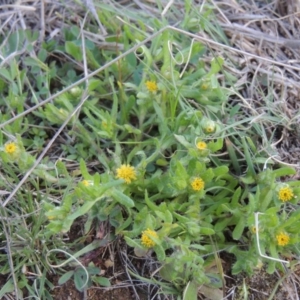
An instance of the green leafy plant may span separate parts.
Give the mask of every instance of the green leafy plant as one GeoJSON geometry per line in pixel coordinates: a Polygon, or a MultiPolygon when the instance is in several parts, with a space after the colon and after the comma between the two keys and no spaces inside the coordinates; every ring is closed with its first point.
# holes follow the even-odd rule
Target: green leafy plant
{"type": "MultiPolygon", "coordinates": [[[[51,39],[42,43],[36,53],[34,47],[39,35],[29,30],[17,30],[0,39],[2,45],[0,74],[1,116],[0,148],[1,170],[0,186],[4,196],[9,196],[1,205],[0,273],[11,277],[0,291],[0,298],[13,291],[21,297],[25,292],[32,296],[50,299],[53,285],[46,276],[59,266],[59,285],[73,280],[77,289],[83,291],[94,285],[109,287],[111,283],[93,263],[78,264],[71,260],[98,248],[107,246],[107,241],[113,243],[119,238],[131,248],[137,257],[154,259],[159,267],[149,278],[139,275],[137,269],[127,271],[140,280],[159,287],[159,292],[175,296],[179,299],[194,300],[199,293],[219,299],[223,297],[224,279],[221,258],[224,252],[234,255],[231,274],[248,273],[250,277],[256,269],[265,268],[271,274],[295,263],[292,258],[299,254],[299,210],[300,181],[289,178],[295,175],[295,170],[277,163],[266,149],[271,148],[264,122],[258,123],[239,102],[229,97],[238,94],[232,87],[237,78],[228,72],[228,61],[217,52],[206,58],[212,51],[192,33],[201,31],[228,45],[227,39],[220,28],[214,27],[212,7],[204,5],[201,16],[190,1],[184,1],[185,15],[177,28],[166,26],[169,20],[165,17],[154,18],[97,2],[97,8],[101,9],[100,20],[110,33],[100,44],[95,37],[98,30],[92,21],[85,23],[81,27],[71,24],[61,30],[63,42],[51,39]],[[89,243],[87,236],[105,222],[110,230],[106,237],[89,243]],[[70,241],[65,238],[77,223],[82,224],[82,235],[70,241]],[[34,105],[36,109],[30,114],[24,110],[34,105]],[[52,139],[59,127],[61,138],[52,139]],[[260,138],[268,146],[258,147],[260,138]],[[65,249],[58,258],[53,252],[65,249]],[[157,32],[149,38],[150,29],[157,32]],[[68,124],[62,127],[70,116],[68,124]],[[65,260],[67,254],[73,257],[65,260]]],[[[265,124],[284,122],[279,118],[268,114],[265,124]]],[[[179,12],[174,5],[174,16],[179,12]]]]}
{"type": "Polygon", "coordinates": [[[69,271],[63,274],[60,278],[58,282],[61,285],[65,283],[73,277],[74,283],[77,290],[81,291],[84,289],[86,289],[91,286],[93,282],[107,287],[110,286],[110,282],[107,278],[100,276],[96,276],[100,274],[100,269],[94,266],[89,266],[86,268],[81,268],[81,267],[74,270],[69,271]]]}

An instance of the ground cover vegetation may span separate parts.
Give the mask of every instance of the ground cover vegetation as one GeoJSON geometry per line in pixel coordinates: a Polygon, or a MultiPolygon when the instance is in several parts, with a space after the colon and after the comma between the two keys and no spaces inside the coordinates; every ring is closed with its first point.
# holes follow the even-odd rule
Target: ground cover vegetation
{"type": "MultiPolygon", "coordinates": [[[[16,25],[18,7],[8,5],[3,12],[10,16],[1,26],[0,65],[1,123],[0,127],[1,189],[0,273],[3,278],[0,294],[3,299],[13,294],[15,298],[55,299],[53,274],[57,275],[59,286],[74,281],[75,288],[86,297],[90,288],[113,289],[118,275],[108,276],[108,268],[116,268],[116,260],[125,270],[124,286],[130,287],[133,299],[221,299],[227,296],[233,299],[249,299],[251,291],[245,282],[229,290],[226,275],[241,275],[250,278],[262,270],[267,274],[278,274],[282,277],[267,296],[272,299],[278,295],[279,285],[298,271],[299,244],[300,192],[299,169],[294,160],[282,159],[285,145],[296,150],[298,143],[290,144],[289,136],[298,136],[297,115],[284,97],[299,88],[290,78],[278,87],[278,69],[285,65],[271,55],[267,59],[261,54],[262,64],[268,63],[268,74],[260,70],[240,78],[240,57],[260,60],[257,54],[233,48],[229,25],[221,23],[228,6],[209,1],[184,1],[164,3],[160,1],[125,3],[107,1],[83,4],[75,2],[73,9],[63,0],[47,7],[35,6],[44,11],[46,21],[51,19],[54,6],[57,10],[55,26],[50,22],[44,31],[38,31],[33,25],[22,29],[16,25]],[[226,257],[231,259],[229,268],[225,266],[226,257]]],[[[289,291],[290,300],[299,289],[294,280],[294,290],[289,291]]],[[[286,63],[289,74],[300,70],[286,63]]],[[[246,11],[248,6],[241,3],[234,8],[246,11]]],[[[22,18],[27,22],[30,10],[22,18]]],[[[267,2],[257,8],[269,7],[267,2]]]]}

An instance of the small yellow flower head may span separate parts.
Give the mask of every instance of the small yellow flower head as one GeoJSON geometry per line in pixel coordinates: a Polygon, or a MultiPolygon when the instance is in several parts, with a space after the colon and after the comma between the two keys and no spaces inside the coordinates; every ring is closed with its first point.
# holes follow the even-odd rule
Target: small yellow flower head
{"type": "Polygon", "coordinates": [[[16,143],[12,142],[10,142],[6,144],[4,148],[4,151],[8,154],[13,154],[17,151],[17,147],[16,143]]]}
{"type": "Polygon", "coordinates": [[[136,180],[136,172],[134,168],[128,164],[122,164],[121,167],[116,170],[117,172],[117,178],[125,180],[125,181],[127,184],[131,183],[132,180],[136,180]]]}
{"type": "Polygon", "coordinates": [[[216,125],[215,122],[211,121],[207,122],[207,123],[204,128],[205,133],[211,134],[209,133],[214,133],[216,129],[216,125]]]}
{"type": "MultiPolygon", "coordinates": [[[[55,215],[50,214],[50,215],[47,216],[48,220],[52,220],[55,219],[55,215]]],[[[55,211],[51,210],[47,213],[52,213],[50,212],[55,213],[53,212],[55,211]]]]}
{"type": "Polygon", "coordinates": [[[201,141],[198,141],[196,145],[197,149],[202,150],[208,149],[207,148],[207,144],[205,142],[201,141]]]}
{"type": "Polygon", "coordinates": [[[202,91],[203,90],[207,90],[209,88],[209,84],[207,83],[203,83],[201,86],[202,91]]]}
{"type": "Polygon", "coordinates": [[[155,246],[155,243],[150,237],[158,238],[158,234],[154,231],[148,228],[148,229],[142,232],[141,243],[141,244],[147,248],[150,248],[155,246]]]}
{"type": "Polygon", "coordinates": [[[191,184],[193,190],[195,191],[199,191],[204,189],[205,184],[203,180],[203,179],[197,177],[197,178],[194,179],[191,184]]]}
{"type": "Polygon", "coordinates": [[[108,128],[108,124],[106,120],[105,122],[104,119],[101,124],[104,129],[107,129],[108,128]]]}
{"type": "Polygon", "coordinates": [[[281,201],[286,202],[286,201],[290,201],[294,196],[292,189],[288,186],[286,186],[281,188],[280,188],[278,193],[278,197],[281,201]]]}
{"type": "Polygon", "coordinates": [[[215,129],[215,127],[213,126],[207,126],[205,129],[207,133],[213,133],[215,129]]]}
{"type": "Polygon", "coordinates": [[[205,117],[204,117],[201,122],[201,126],[204,132],[204,133],[209,134],[211,134],[215,132],[217,128],[217,127],[216,123],[212,120],[205,117]]]}
{"type": "Polygon", "coordinates": [[[288,244],[290,240],[289,234],[288,236],[286,233],[280,232],[282,233],[279,233],[276,237],[277,240],[277,244],[280,246],[284,246],[288,244]]]}
{"type": "Polygon", "coordinates": [[[90,184],[88,180],[83,180],[82,183],[84,186],[89,186],[90,184]]]}
{"type": "Polygon", "coordinates": [[[256,234],[257,230],[257,227],[256,226],[252,226],[251,228],[251,232],[254,234],[256,234]]]}
{"type": "Polygon", "coordinates": [[[146,81],[145,83],[146,87],[148,90],[148,91],[152,92],[156,92],[158,89],[157,85],[155,81],[146,81]]]}

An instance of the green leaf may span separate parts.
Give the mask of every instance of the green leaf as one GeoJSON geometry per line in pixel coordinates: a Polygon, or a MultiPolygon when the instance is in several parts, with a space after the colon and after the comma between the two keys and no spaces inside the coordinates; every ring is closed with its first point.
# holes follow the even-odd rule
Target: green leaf
{"type": "Polygon", "coordinates": [[[110,287],[111,285],[111,284],[108,278],[97,276],[95,278],[94,276],[92,280],[96,283],[102,286],[106,287],[110,287]]]}
{"type": "Polygon", "coordinates": [[[295,191],[295,188],[300,188],[300,180],[295,180],[297,181],[289,181],[287,182],[290,187],[293,187],[293,191],[295,191]]]}
{"type": "Polygon", "coordinates": [[[0,298],[3,300],[5,295],[14,291],[14,286],[12,278],[10,278],[2,287],[0,291],[0,298]]]}
{"type": "Polygon", "coordinates": [[[161,247],[163,246],[157,245],[155,245],[154,250],[157,256],[157,259],[162,262],[163,261],[164,261],[166,257],[165,254],[165,250],[161,247]]]}
{"type": "Polygon", "coordinates": [[[77,290],[81,291],[85,288],[88,287],[89,279],[89,278],[88,274],[86,270],[82,268],[78,268],[74,274],[74,283],[77,290]]]}
{"type": "Polygon", "coordinates": [[[238,223],[234,229],[232,234],[233,238],[233,239],[238,240],[240,239],[245,227],[246,219],[242,217],[241,217],[238,222],[238,223]]]}
{"type": "Polygon", "coordinates": [[[245,157],[248,167],[248,173],[254,177],[256,174],[255,169],[253,163],[253,159],[250,154],[249,147],[246,141],[245,137],[243,137],[242,140],[244,151],[245,157]]]}
{"type": "Polygon", "coordinates": [[[135,69],[137,65],[137,60],[136,56],[133,52],[129,54],[125,57],[127,58],[125,58],[129,65],[135,69]]]}
{"type": "Polygon", "coordinates": [[[157,159],[155,163],[157,164],[155,165],[162,166],[163,167],[168,166],[169,163],[166,159],[160,158],[158,159],[157,159]]]}
{"type": "Polygon", "coordinates": [[[78,208],[76,212],[71,215],[67,217],[67,220],[74,220],[79,217],[87,213],[94,205],[97,201],[90,201],[85,203],[80,207],[78,208]]]}
{"type": "Polygon", "coordinates": [[[168,132],[167,124],[168,124],[165,120],[164,114],[162,110],[162,108],[155,100],[153,103],[153,108],[155,109],[156,115],[158,119],[158,123],[160,127],[161,132],[164,133],[168,132]]]}
{"type": "Polygon", "coordinates": [[[7,72],[9,71],[3,68],[1,68],[0,71],[0,76],[2,76],[9,81],[13,80],[11,78],[11,76],[9,72],[7,72]]]}
{"type": "Polygon", "coordinates": [[[216,152],[222,149],[223,147],[223,140],[224,139],[220,138],[215,142],[210,142],[208,143],[208,147],[212,152],[216,152]]]}
{"type": "Polygon", "coordinates": [[[172,223],[173,219],[172,214],[171,215],[170,211],[166,210],[165,212],[157,211],[156,209],[155,213],[158,217],[166,223],[172,223]]]}
{"type": "Polygon", "coordinates": [[[229,170],[227,166],[223,165],[224,166],[220,166],[214,169],[213,171],[216,177],[227,174],[229,170]]]}
{"type": "Polygon", "coordinates": [[[185,288],[183,294],[183,300],[197,300],[198,288],[198,287],[195,282],[191,281],[190,281],[185,288]]]}
{"type": "Polygon", "coordinates": [[[53,232],[57,232],[58,229],[59,231],[60,232],[65,233],[69,231],[74,221],[73,219],[68,219],[68,216],[67,218],[61,221],[61,220],[57,220],[58,221],[61,223],[59,224],[52,224],[56,221],[55,219],[54,222],[52,220],[51,222],[47,227],[53,231],[53,232]]]}
{"type": "Polygon", "coordinates": [[[142,248],[140,244],[134,240],[126,236],[124,238],[128,246],[135,248],[142,248]]]}
{"type": "Polygon", "coordinates": [[[165,217],[164,222],[167,223],[172,223],[173,222],[173,218],[172,213],[168,210],[166,210],[165,213],[165,217]]]}
{"type": "Polygon", "coordinates": [[[214,74],[217,74],[222,68],[224,61],[224,59],[223,58],[219,56],[220,57],[213,58],[211,64],[211,68],[209,72],[206,76],[209,77],[214,74]]]}
{"type": "Polygon", "coordinates": [[[232,218],[227,218],[225,219],[224,219],[216,223],[216,225],[214,227],[215,231],[218,232],[222,232],[227,226],[231,221],[232,218]]]}
{"type": "Polygon", "coordinates": [[[251,150],[253,153],[257,153],[257,149],[255,145],[250,137],[246,136],[247,141],[251,150]]]}
{"type": "Polygon", "coordinates": [[[162,278],[167,281],[172,282],[175,280],[177,273],[175,269],[174,271],[174,264],[168,263],[169,264],[164,264],[160,270],[161,271],[159,271],[162,278]]]}
{"type": "Polygon", "coordinates": [[[100,86],[102,85],[102,81],[101,81],[98,79],[92,78],[89,80],[88,91],[90,91],[90,92],[96,89],[100,86]]]}
{"type": "MultiPolygon", "coordinates": [[[[89,67],[93,69],[97,69],[101,67],[101,66],[95,57],[92,51],[88,49],[87,48],[86,46],[86,52],[87,60],[89,67]]],[[[92,47],[92,44],[91,45],[92,47]]]]}
{"type": "Polygon", "coordinates": [[[187,172],[186,168],[182,163],[183,162],[179,161],[180,160],[176,161],[176,172],[175,170],[176,181],[182,182],[180,183],[177,182],[177,185],[182,189],[184,189],[186,186],[186,182],[187,172]]]}
{"type": "Polygon", "coordinates": [[[227,137],[225,140],[226,147],[231,161],[233,167],[236,174],[241,174],[241,170],[239,162],[237,157],[235,147],[234,149],[233,144],[227,137]]]}
{"type": "Polygon", "coordinates": [[[187,148],[191,148],[194,146],[191,144],[187,141],[186,140],[184,136],[180,135],[178,135],[174,134],[174,136],[178,142],[187,148]]]}
{"type": "Polygon", "coordinates": [[[201,177],[206,183],[211,182],[213,180],[215,173],[214,175],[214,171],[210,168],[208,169],[207,169],[203,175],[201,177]]]}
{"type": "Polygon", "coordinates": [[[132,218],[130,217],[128,217],[125,222],[122,222],[120,226],[115,229],[116,230],[116,234],[120,234],[120,232],[121,232],[125,229],[130,225],[133,223],[132,218]]]}
{"type": "MultiPolygon", "coordinates": [[[[274,258],[279,258],[278,252],[276,248],[276,245],[274,243],[270,243],[269,248],[270,256],[274,258]]],[[[268,264],[267,271],[268,274],[273,274],[276,270],[276,262],[273,260],[268,260],[268,264]]]]}
{"type": "Polygon", "coordinates": [[[154,201],[153,203],[152,200],[149,199],[147,190],[145,190],[145,202],[151,211],[152,210],[154,212],[159,210],[159,207],[155,205],[154,201]]]}
{"type": "Polygon", "coordinates": [[[262,190],[259,198],[260,204],[259,210],[262,212],[265,212],[267,209],[269,205],[273,199],[273,196],[274,192],[272,188],[266,188],[262,190]]]}
{"type": "Polygon", "coordinates": [[[131,208],[135,206],[133,200],[129,197],[118,190],[117,189],[113,189],[111,193],[111,196],[118,202],[122,205],[123,205],[128,208],[131,208]]]}
{"type": "Polygon", "coordinates": [[[233,207],[233,208],[237,207],[241,194],[241,187],[237,187],[239,188],[237,189],[232,197],[232,201],[231,203],[233,207]]]}
{"type": "Polygon", "coordinates": [[[200,229],[200,234],[205,235],[214,235],[215,233],[215,232],[212,228],[202,227],[200,229]]]}
{"type": "Polygon", "coordinates": [[[255,181],[254,177],[250,176],[245,176],[247,177],[239,177],[239,178],[243,183],[248,184],[253,184],[255,181]]]}
{"type": "Polygon", "coordinates": [[[205,297],[206,298],[210,300],[218,300],[223,299],[223,291],[219,289],[208,287],[210,286],[204,285],[200,288],[201,295],[202,293],[205,297]]]}
{"type": "Polygon", "coordinates": [[[74,271],[68,271],[59,278],[58,283],[59,285],[63,285],[65,283],[74,275],[74,271]]]}
{"type": "Polygon", "coordinates": [[[123,125],[124,127],[128,132],[129,133],[138,134],[136,135],[141,134],[141,131],[138,129],[129,124],[125,124],[123,125]]]}
{"type": "Polygon", "coordinates": [[[49,183],[57,183],[58,181],[58,179],[46,171],[40,168],[37,168],[32,172],[36,175],[43,179],[49,183]]]}
{"type": "Polygon", "coordinates": [[[190,247],[190,249],[196,249],[202,251],[206,251],[206,247],[198,244],[191,244],[190,247]]]}
{"type": "Polygon", "coordinates": [[[38,52],[38,57],[40,61],[45,62],[47,57],[47,51],[44,49],[40,49],[39,54],[38,52]]]}
{"type": "Polygon", "coordinates": [[[298,232],[299,226],[300,215],[300,211],[299,209],[295,211],[294,211],[285,222],[281,223],[279,227],[276,229],[279,231],[282,229],[287,228],[287,231],[291,233],[292,232],[298,232]]]}
{"type": "Polygon", "coordinates": [[[209,278],[210,282],[208,285],[211,287],[218,288],[222,288],[223,284],[223,282],[220,274],[209,273],[205,273],[205,275],[209,278]]]}
{"type": "Polygon", "coordinates": [[[275,170],[272,172],[275,176],[276,177],[280,177],[290,175],[292,175],[296,174],[296,170],[292,168],[288,167],[285,167],[275,170]]]}
{"type": "Polygon", "coordinates": [[[91,177],[89,173],[84,160],[82,159],[80,159],[80,170],[83,177],[87,179],[91,177]]]}
{"type": "Polygon", "coordinates": [[[81,61],[82,59],[82,53],[80,47],[79,47],[72,42],[70,41],[66,41],[65,45],[65,49],[67,53],[73,56],[77,61],[81,61]]]}
{"type": "Polygon", "coordinates": [[[101,271],[100,268],[93,266],[89,266],[87,269],[89,275],[96,275],[100,274],[101,271]]]}
{"type": "Polygon", "coordinates": [[[181,215],[174,212],[173,214],[179,222],[186,223],[190,221],[190,219],[186,217],[182,216],[181,215]]]}
{"type": "Polygon", "coordinates": [[[255,199],[257,198],[257,193],[255,197],[252,193],[249,193],[248,196],[249,201],[248,206],[248,211],[247,209],[248,214],[253,214],[257,209],[257,202],[259,202],[255,199]]]}

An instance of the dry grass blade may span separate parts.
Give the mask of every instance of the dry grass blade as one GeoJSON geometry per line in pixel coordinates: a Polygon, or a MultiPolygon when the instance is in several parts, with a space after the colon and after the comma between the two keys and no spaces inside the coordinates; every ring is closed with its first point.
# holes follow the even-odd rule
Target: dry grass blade
{"type": "Polygon", "coordinates": [[[96,10],[94,4],[93,0],[84,0],[82,1],[86,3],[85,4],[91,12],[95,18],[99,26],[101,32],[103,36],[107,35],[107,33],[99,18],[96,10]]]}
{"type": "MultiPolygon", "coordinates": [[[[236,65],[240,66],[241,71],[236,73],[239,78],[236,87],[242,95],[250,96],[249,104],[253,110],[261,111],[266,109],[270,113],[283,120],[289,115],[289,120],[281,124],[284,135],[280,143],[277,143],[276,150],[279,155],[279,161],[295,166],[300,170],[299,162],[300,156],[300,143],[296,137],[300,131],[299,124],[299,116],[298,112],[300,107],[297,99],[300,92],[299,80],[300,76],[300,38],[299,1],[275,1],[267,5],[260,2],[236,1],[221,2],[213,1],[214,5],[219,12],[218,17],[218,22],[230,39],[236,49],[244,50],[243,54],[234,50],[230,52],[230,60],[236,65]],[[274,99],[274,103],[270,103],[269,97],[274,99]],[[278,62],[271,64],[271,60],[278,62]],[[277,109],[281,106],[281,111],[277,109]]],[[[269,128],[279,131],[275,124],[269,128]]],[[[215,46],[215,52],[220,52],[215,46]]]]}

